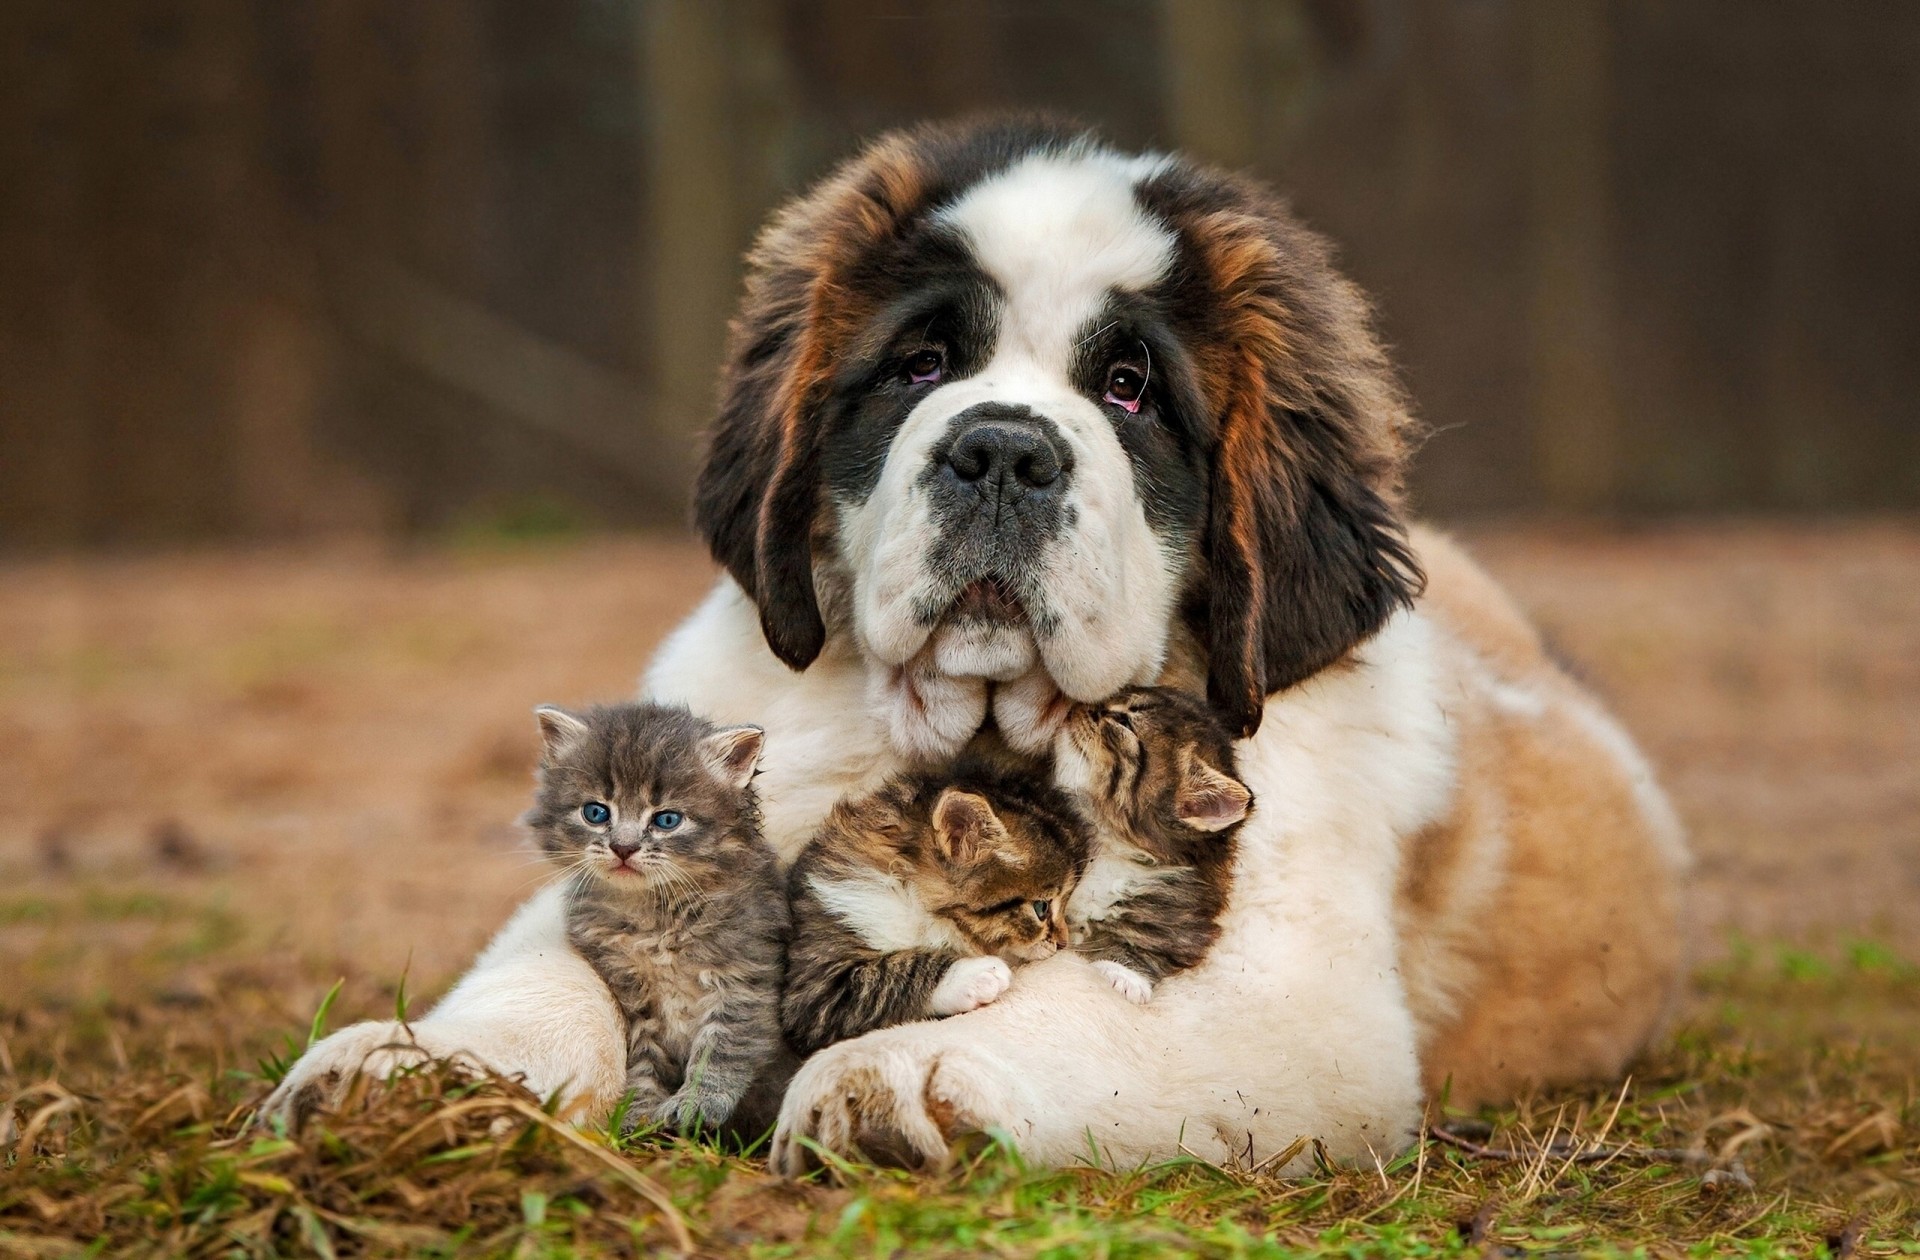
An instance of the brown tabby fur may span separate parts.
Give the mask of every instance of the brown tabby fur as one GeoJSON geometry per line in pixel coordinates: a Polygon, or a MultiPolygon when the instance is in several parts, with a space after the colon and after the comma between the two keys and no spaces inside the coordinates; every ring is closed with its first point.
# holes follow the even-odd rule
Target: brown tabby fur
{"type": "Polygon", "coordinates": [[[1154,982],[1199,963],[1216,940],[1232,882],[1235,835],[1252,808],[1252,796],[1237,776],[1232,739],[1205,702],[1165,686],[1126,689],[1102,704],[1077,706],[1064,733],[1057,772],[1061,782],[1083,798],[1097,826],[1097,853],[1148,867],[1131,893],[1106,906],[1090,906],[1079,896],[1069,905],[1077,953],[1129,967],[1154,982]]]}
{"type": "Polygon", "coordinates": [[[791,1044],[803,1054],[877,1028],[929,1017],[931,996],[950,966],[964,957],[998,956],[1013,964],[1045,958],[1067,943],[1064,905],[1088,857],[1089,829],[1062,793],[1032,777],[974,759],[944,773],[902,775],[872,794],[839,804],[791,868],[789,884],[795,929],[781,1023],[791,1044]],[[902,904],[918,903],[924,914],[903,914],[916,939],[884,939],[900,926],[846,920],[830,906],[821,889],[849,885],[867,888],[890,885],[902,904]]]}

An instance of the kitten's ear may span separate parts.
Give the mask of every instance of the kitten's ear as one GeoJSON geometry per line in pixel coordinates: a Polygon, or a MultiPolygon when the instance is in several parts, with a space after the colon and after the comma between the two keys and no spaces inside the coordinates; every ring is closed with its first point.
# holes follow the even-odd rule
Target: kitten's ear
{"type": "Polygon", "coordinates": [[[535,709],[543,743],[542,761],[549,763],[558,761],[583,743],[589,733],[589,727],[583,719],[557,706],[541,705],[535,709]]]}
{"type": "Polygon", "coordinates": [[[1250,811],[1253,796],[1244,784],[1214,768],[1190,752],[1183,759],[1181,782],[1175,798],[1175,814],[1184,823],[1201,831],[1216,832],[1243,821],[1250,811]]]}
{"type": "Polygon", "coordinates": [[[1001,848],[1007,832],[984,796],[955,787],[948,787],[937,799],[932,816],[935,841],[941,853],[951,862],[962,865],[973,863],[986,853],[1001,848]]]}
{"type": "Polygon", "coordinates": [[[757,726],[745,725],[721,730],[703,739],[699,746],[701,754],[714,774],[735,789],[744,788],[752,778],[764,745],[764,730],[757,726]]]}

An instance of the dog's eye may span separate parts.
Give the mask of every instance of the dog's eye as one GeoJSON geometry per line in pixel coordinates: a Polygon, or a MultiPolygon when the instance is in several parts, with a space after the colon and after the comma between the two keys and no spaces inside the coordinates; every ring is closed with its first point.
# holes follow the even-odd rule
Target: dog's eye
{"type": "Polygon", "coordinates": [[[915,385],[934,383],[942,378],[944,371],[944,354],[936,349],[923,349],[908,358],[905,364],[905,373],[909,383],[915,385]]]}
{"type": "Polygon", "coordinates": [[[1144,393],[1146,379],[1140,371],[1130,366],[1122,365],[1113,368],[1109,375],[1104,400],[1125,410],[1131,414],[1138,412],[1144,393]]]}

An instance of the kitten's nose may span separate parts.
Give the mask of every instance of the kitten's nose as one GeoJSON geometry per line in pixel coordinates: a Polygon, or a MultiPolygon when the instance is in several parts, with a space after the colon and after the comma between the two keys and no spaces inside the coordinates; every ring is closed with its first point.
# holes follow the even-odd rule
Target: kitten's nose
{"type": "Polygon", "coordinates": [[[614,839],[609,842],[610,850],[619,861],[624,862],[641,847],[638,841],[622,839],[614,839]]]}

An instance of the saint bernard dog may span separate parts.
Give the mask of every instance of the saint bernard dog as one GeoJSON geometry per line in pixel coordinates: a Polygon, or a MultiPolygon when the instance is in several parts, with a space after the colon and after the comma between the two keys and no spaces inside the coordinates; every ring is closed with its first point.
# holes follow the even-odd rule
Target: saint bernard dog
{"type": "MultiPolygon", "coordinates": [[[[1067,705],[1155,679],[1201,690],[1242,739],[1238,762],[1261,807],[1240,835],[1235,888],[1214,953],[1136,1007],[1071,953],[1020,970],[1004,997],[968,1015],[881,1030],[814,1055],[788,1087],[772,1154],[779,1168],[804,1169],[811,1145],[919,1167],[939,1166],[961,1135],[998,1129],[1038,1163],[1167,1157],[1183,1146],[1226,1164],[1257,1165],[1308,1136],[1339,1160],[1387,1159],[1414,1139],[1426,1099],[1493,1100],[1535,1084],[1617,1076],[1662,1019],[1681,973],[1683,836],[1643,756],[1598,704],[1560,671],[1503,593],[1444,537],[1406,525],[1402,480],[1416,428],[1361,295],[1276,197],[1255,183],[1172,156],[1131,156],[1048,121],[1002,120],[886,135],[779,214],[754,249],[696,501],[697,523],[725,572],[711,596],[658,651],[643,693],[768,731],[759,785],[769,839],[790,859],[838,798],[954,753],[985,726],[1023,748],[1046,743],[1067,705]]],[[[559,888],[527,902],[428,1017],[353,1026],[314,1046],[267,1104],[267,1114],[326,1101],[352,1076],[431,1056],[481,1062],[594,1116],[621,1093],[621,1029],[607,990],[566,944],[559,888]]]]}

